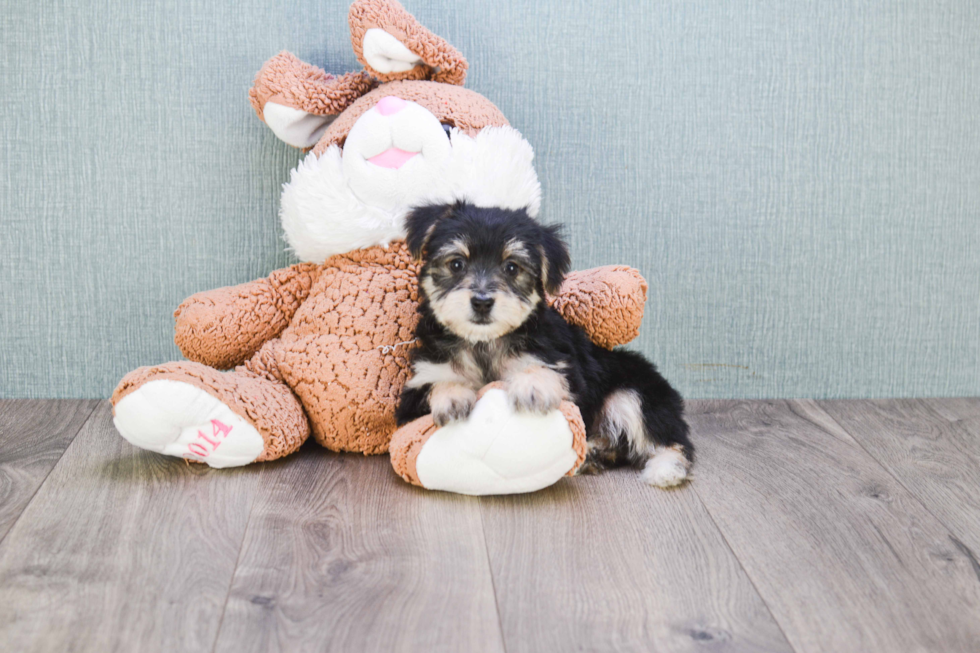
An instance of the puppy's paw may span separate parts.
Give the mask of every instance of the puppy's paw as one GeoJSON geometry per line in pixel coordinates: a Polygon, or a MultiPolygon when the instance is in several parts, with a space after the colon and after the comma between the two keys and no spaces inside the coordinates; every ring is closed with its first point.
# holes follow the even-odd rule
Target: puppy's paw
{"type": "Polygon", "coordinates": [[[537,370],[524,372],[515,375],[508,380],[507,391],[512,407],[519,412],[527,412],[545,414],[557,409],[567,394],[564,377],[548,369],[538,368],[537,370]]]}
{"type": "Polygon", "coordinates": [[[576,476],[597,475],[604,471],[604,467],[599,464],[594,460],[586,458],[575,473],[576,476]]]}
{"type": "Polygon", "coordinates": [[[457,421],[463,421],[467,419],[476,401],[476,393],[471,389],[459,384],[437,384],[432,388],[429,399],[433,420],[437,427],[441,427],[457,421]]]}
{"type": "Polygon", "coordinates": [[[651,485],[662,488],[670,488],[680,485],[689,479],[691,466],[691,461],[681,447],[676,446],[661,449],[647,461],[642,473],[643,480],[651,485]]]}
{"type": "Polygon", "coordinates": [[[596,475],[607,469],[616,465],[617,459],[617,452],[614,443],[603,437],[595,437],[594,439],[587,441],[587,450],[585,459],[577,473],[580,475],[596,475]]]}

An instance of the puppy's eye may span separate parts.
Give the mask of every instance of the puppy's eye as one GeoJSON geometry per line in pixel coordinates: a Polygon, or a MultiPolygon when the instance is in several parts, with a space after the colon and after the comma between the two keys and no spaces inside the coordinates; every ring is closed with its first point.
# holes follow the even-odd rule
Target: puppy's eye
{"type": "Polygon", "coordinates": [[[507,261],[504,266],[504,271],[507,276],[512,278],[517,276],[520,271],[520,267],[512,261],[507,261]]]}
{"type": "Polygon", "coordinates": [[[441,125],[447,137],[447,138],[451,138],[451,131],[453,127],[453,125],[449,123],[441,123],[441,125]]]}
{"type": "Polygon", "coordinates": [[[457,274],[462,273],[466,266],[465,261],[461,258],[455,258],[449,262],[449,268],[453,273],[457,274]]]}

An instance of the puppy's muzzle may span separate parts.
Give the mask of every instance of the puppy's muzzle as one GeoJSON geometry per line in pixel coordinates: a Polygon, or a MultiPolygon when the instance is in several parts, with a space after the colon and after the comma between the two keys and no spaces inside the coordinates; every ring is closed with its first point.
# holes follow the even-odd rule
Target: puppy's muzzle
{"type": "Polygon", "coordinates": [[[495,302],[494,298],[492,296],[483,294],[474,294],[471,299],[471,307],[475,315],[480,318],[485,318],[489,317],[495,302]]]}

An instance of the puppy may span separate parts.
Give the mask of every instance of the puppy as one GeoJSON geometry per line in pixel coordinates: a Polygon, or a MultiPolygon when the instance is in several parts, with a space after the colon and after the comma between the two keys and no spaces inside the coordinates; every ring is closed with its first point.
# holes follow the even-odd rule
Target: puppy
{"type": "Polygon", "coordinates": [[[557,292],[570,265],[568,250],[554,226],[542,226],[523,212],[460,204],[419,207],[407,219],[407,245],[415,257],[423,260],[419,281],[421,299],[416,337],[420,343],[411,356],[414,374],[404,388],[396,414],[399,425],[430,413],[438,426],[467,418],[476,400],[476,392],[488,382],[503,381],[515,410],[546,414],[566,399],[578,405],[586,427],[589,450],[582,471],[594,473],[611,466],[626,465],[642,466],[644,481],[664,488],[682,483],[689,475],[693,452],[683,414],[683,399],[643,356],[629,351],[609,351],[594,344],[580,328],[569,324],[545,301],[545,294],[557,292]]]}

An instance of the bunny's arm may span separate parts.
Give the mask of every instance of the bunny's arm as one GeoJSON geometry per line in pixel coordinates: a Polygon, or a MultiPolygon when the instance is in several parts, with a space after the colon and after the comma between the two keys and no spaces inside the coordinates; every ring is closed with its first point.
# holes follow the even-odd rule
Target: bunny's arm
{"type": "Polygon", "coordinates": [[[627,266],[605,266],[570,273],[566,278],[558,294],[550,300],[552,304],[567,321],[583,328],[595,344],[609,349],[632,341],[638,335],[649,285],[638,271],[627,266]]]}
{"type": "Polygon", "coordinates": [[[220,369],[228,369],[245,361],[267,341],[278,336],[289,323],[298,308],[307,297],[319,273],[320,267],[306,262],[273,272],[269,277],[238,285],[197,293],[185,300],[175,311],[175,342],[188,359],[220,369]]]}

